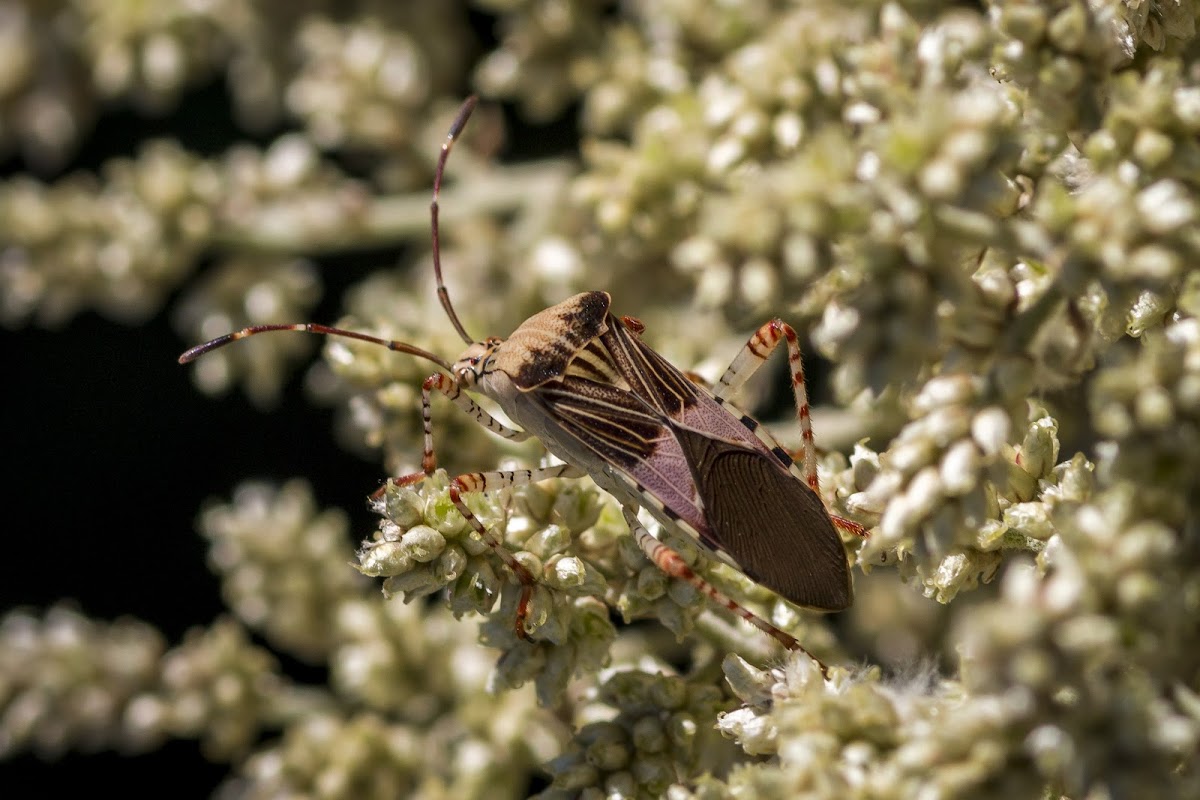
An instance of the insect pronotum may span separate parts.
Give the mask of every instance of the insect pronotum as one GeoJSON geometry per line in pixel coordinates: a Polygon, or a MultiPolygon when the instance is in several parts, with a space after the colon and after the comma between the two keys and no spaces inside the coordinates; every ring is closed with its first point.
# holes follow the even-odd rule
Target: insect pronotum
{"type": "Polygon", "coordinates": [[[652,536],[638,520],[637,509],[644,508],[665,527],[683,533],[754,580],[796,605],[833,612],[851,605],[851,575],[838,529],[865,536],[863,526],[830,514],[820,499],[814,443],[797,333],[776,318],[760,326],[712,389],[677,369],[641,341],[642,323],[610,312],[610,296],[601,290],[578,294],[527,319],[506,339],[469,337],[453,308],[441,273],[438,217],[440,189],[447,158],[476,104],[474,96],[464,103],[443,142],[435,173],[431,203],[432,251],[438,297],[451,323],[468,347],[454,363],[413,345],[313,323],[258,325],[230,333],[188,350],[178,360],[184,364],[235,340],[270,331],[299,331],[359,339],[428,360],[441,368],[422,383],[423,472],[397,479],[398,483],[415,483],[436,469],[431,420],[431,393],[440,392],[491,432],[517,442],[533,436],[565,464],[530,470],[468,473],[451,480],[450,500],[524,587],[516,618],[517,635],[527,637],[524,620],[535,578],[467,507],[461,496],[473,492],[488,492],[551,478],[588,476],[619,500],[631,531],[642,550],[665,574],[685,581],[791,649],[805,652],[827,674],[826,667],[793,637],[734,601],[692,570],[680,555],[652,536]],[[756,420],[733,407],[728,400],[781,343],[785,344],[802,440],[802,469],[756,420]],[[493,399],[520,429],[502,424],[467,396],[470,389],[493,399]]]}

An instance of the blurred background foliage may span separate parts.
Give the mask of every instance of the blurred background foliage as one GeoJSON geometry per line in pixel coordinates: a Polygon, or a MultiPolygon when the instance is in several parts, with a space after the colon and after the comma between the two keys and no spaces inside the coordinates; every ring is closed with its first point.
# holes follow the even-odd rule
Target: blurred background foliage
{"type": "MultiPolygon", "coordinates": [[[[44,794],[78,779],[181,795],[354,797],[647,796],[1181,798],[1200,796],[1200,579],[1197,526],[1200,461],[1200,145],[1200,55],[1191,0],[933,2],[486,0],[441,3],[244,0],[0,0],[0,294],[11,515],[0,583],[0,771],[44,794]],[[440,479],[366,510],[363,500],[382,480],[420,464],[419,384],[431,366],[381,350],[296,335],[258,336],[180,369],[173,358],[189,345],[246,325],[315,320],[405,340],[452,358],[462,347],[434,298],[427,214],[434,162],[456,108],[470,91],[484,99],[450,162],[442,204],[444,259],[451,294],[471,335],[501,334],[576,290],[604,288],[671,361],[714,379],[760,323],[778,314],[803,332],[826,503],[873,529],[866,543],[850,542],[858,602],[833,621],[799,613],[727,570],[710,577],[842,668],[824,683],[806,660],[784,657],[639,561],[612,506],[590,484],[557,482],[478,502],[516,550],[545,568],[534,643],[511,637],[513,594],[494,558],[459,537],[440,479]]],[[[441,403],[434,410],[440,459],[452,472],[540,458],[538,447],[508,448],[441,403]]],[[[740,399],[792,445],[799,441],[779,356],[740,399]]]]}

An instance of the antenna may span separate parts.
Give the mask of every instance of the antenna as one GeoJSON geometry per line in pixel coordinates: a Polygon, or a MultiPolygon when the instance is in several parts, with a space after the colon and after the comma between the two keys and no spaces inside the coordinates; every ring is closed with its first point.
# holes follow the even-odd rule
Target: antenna
{"type": "Polygon", "coordinates": [[[430,361],[452,374],[452,365],[437,355],[423,349],[400,341],[388,340],[361,333],[314,323],[297,323],[293,324],[269,324],[248,327],[216,338],[188,350],[177,359],[180,364],[186,364],[211,351],[243,338],[262,333],[276,331],[294,331],[350,338],[384,346],[390,350],[414,355],[430,361]]]}
{"type": "MultiPolygon", "coordinates": [[[[186,364],[211,351],[238,340],[262,333],[276,331],[295,331],[349,338],[380,345],[394,351],[410,354],[428,360],[452,374],[452,365],[436,354],[401,341],[384,339],[357,332],[314,323],[294,323],[290,324],[267,324],[248,327],[216,338],[188,350],[179,357],[179,364],[186,364]]],[[[450,152],[479,100],[472,94],[461,106],[442,145],[436,167],[431,204],[432,242],[433,261],[439,300],[456,330],[468,345],[475,341],[468,335],[453,308],[442,275],[440,259],[439,214],[438,200],[446,163],[450,152]]]]}
{"type": "Polygon", "coordinates": [[[473,344],[475,340],[468,335],[451,304],[442,274],[440,256],[439,207],[439,195],[446,163],[451,150],[466,124],[478,101],[477,96],[473,95],[468,97],[461,107],[441,147],[434,178],[432,198],[430,208],[432,227],[432,255],[439,299],[451,322],[459,334],[467,344],[473,344]]]}

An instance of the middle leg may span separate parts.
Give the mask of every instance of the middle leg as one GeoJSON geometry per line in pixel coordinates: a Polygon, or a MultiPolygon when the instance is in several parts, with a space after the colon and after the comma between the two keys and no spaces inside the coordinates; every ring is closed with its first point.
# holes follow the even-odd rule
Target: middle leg
{"type": "Polygon", "coordinates": [[[468,473],[452,479],[449,486],[449,496],[454,505],[481,538],[513,573],[522,587],[521,597],[518,603],[515,626],[518,637],[528,638],[525,622],[536,578],[505,546],[501,537],[489,530],[469,508],[463,499],[463,494],[491,492],[554,478],[577,478],[583,476],[583,471],[567,463],[553,466],[533,469],[468,473]]]}

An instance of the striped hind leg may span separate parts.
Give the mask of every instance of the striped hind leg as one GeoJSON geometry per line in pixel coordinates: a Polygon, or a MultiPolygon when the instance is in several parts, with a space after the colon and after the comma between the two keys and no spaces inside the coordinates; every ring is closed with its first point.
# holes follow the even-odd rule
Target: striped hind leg
{"type": "MultiPolygon", "coordinates": [[[[820,492],[815,445],[799,340],[795,330],[782,320],[775,318],[762,325],[753,335],[713,388],[713,395],[723,403],[762,366],[781,342],[786,342],[790,377],[801,435],[801,464],[806,483],[820,497],[820,492]]],[[[831,519],[838,528],[846,532],[863,537],[868,535],[865,527],[853,521],[831,514],[831,519]]]]}
{"type": "Polygon", "coordinates": [[[795,638],[730,598],[693,570],[679,553],[653,536],[638,520],[636,510],[627,505],[623,505],[623,514],[636,541],[642,551],[662,572],[671,577],[686,581],[716,604],[729,610],[777,640],[788,650],[802,652],[814,661],[824,677],[828,679],[828,669],[826,665],[803,647],[795,638]]]}
{"type": "Polygon", "coordinates": [[[806,482],[819,495],[819,482],[816,463],[816,455],[799,340],[795,329],[776,317],[762,325],[751,337],[742,350],[734,359],[713,388],[714,397],[722,401],[726,400],[738,389],[762,366],[780,343],[786,341],[787,345],[789,370],[801,433],[802,451],[802,466],[806,482]]]}

